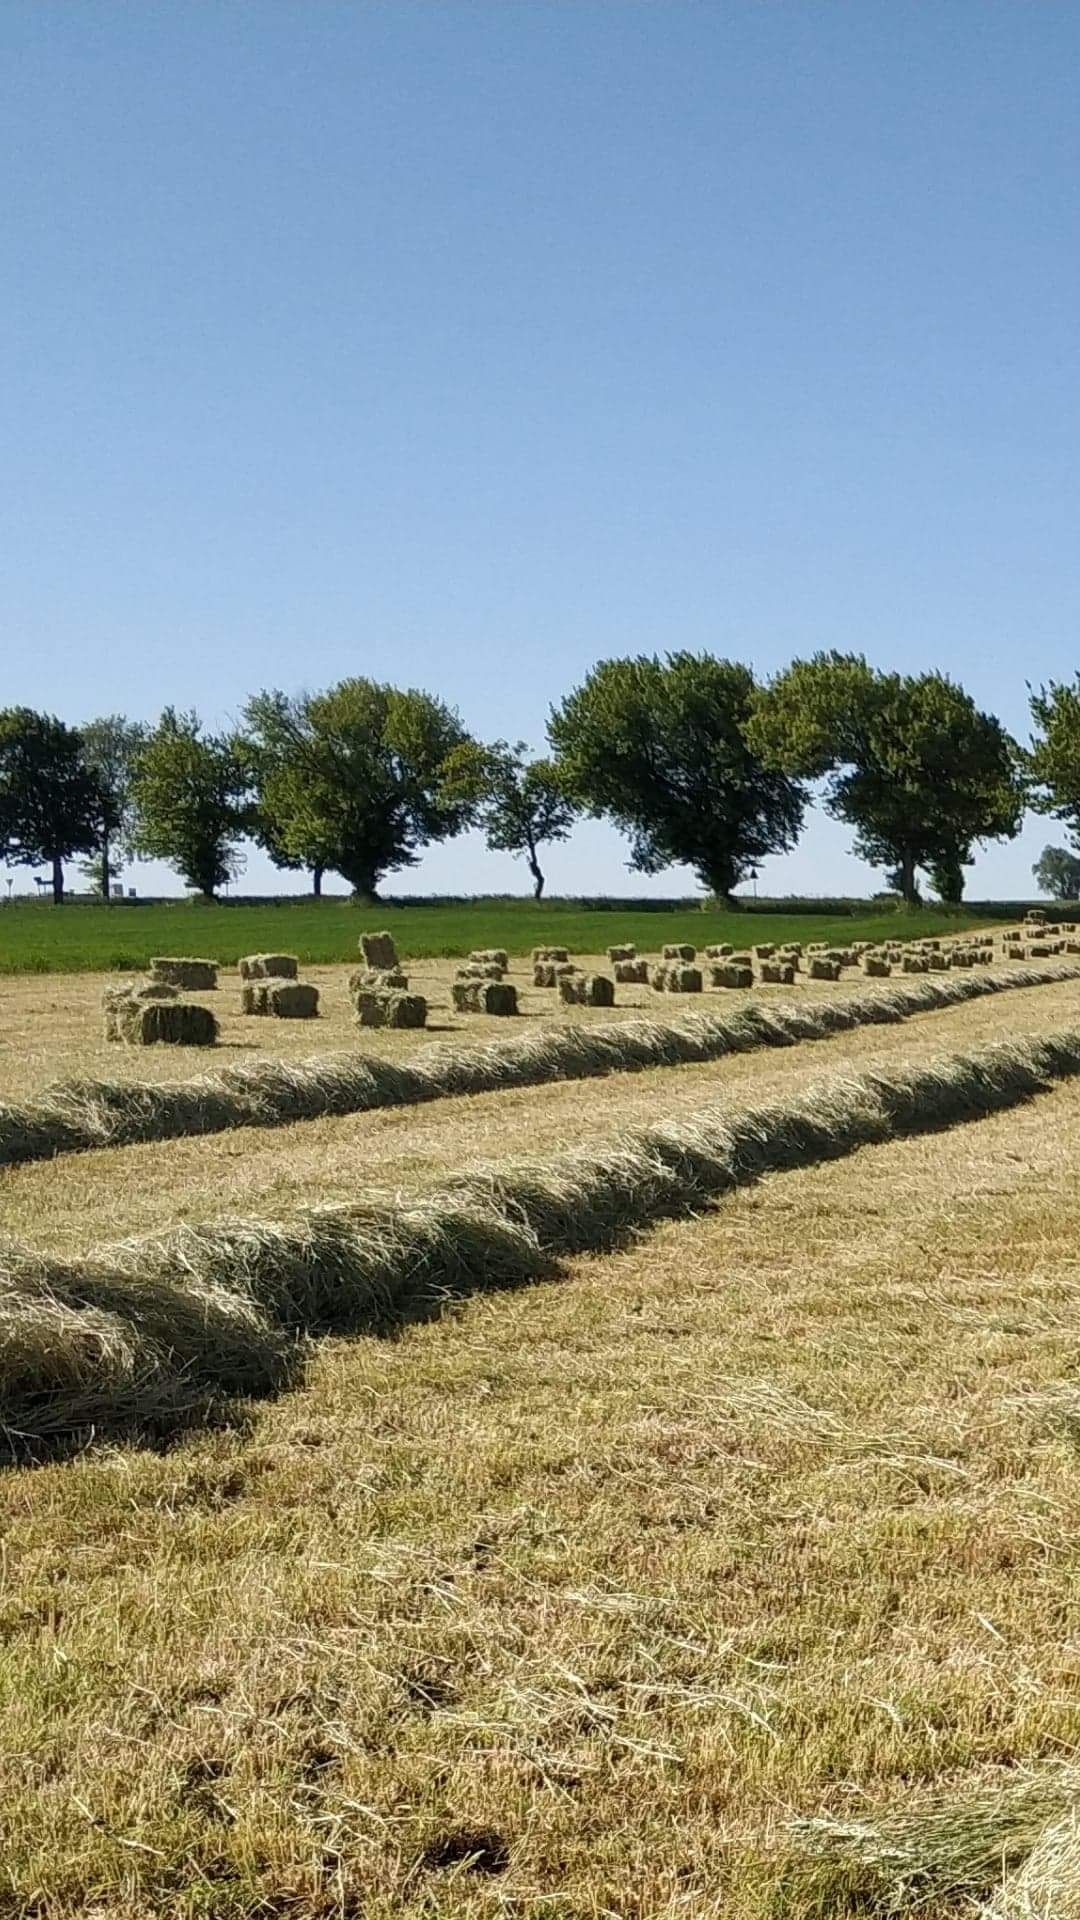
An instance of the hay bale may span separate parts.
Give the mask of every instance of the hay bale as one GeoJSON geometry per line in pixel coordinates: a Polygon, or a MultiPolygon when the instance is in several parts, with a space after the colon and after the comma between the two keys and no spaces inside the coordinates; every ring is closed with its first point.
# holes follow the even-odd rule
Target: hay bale
{"type": "Polygon", "coordinates": [[[360,935],[359,948],[368,967],[383,971],[396,969],[399,963],[394,939],[388,931],[366,932],[360,935]]]}
{"type": "Polygon", "coordinates": [[[107,1041],[118,1042],[124,1039],[120,1017],[123,1009],[133,1003],[148,1003],[177,1000],[178,990],[164,982],[145,982],[129,981],[107,984],[102,995],[102,1005],[104,1020],[104,1036],[107,1041]]]}
{"type": "Polygon", "coordinates": [[[422,1028],[427,1024],[428,1004],[424,996],[399,992],[381,992],[365,991],[356,996],[356,1015],[358,1024],[363,1027],[422,1028]]]}
{"type": "Polygon", "coordinates": [[[117,1022],[120,1038],[127,1044],[144,1046],[156,1044],[213,1046],[218,1038],[218,1024],[213,1012],[197,1004],[176,999],[164,1000],[144,1000],[132,997],[117,1007],[117,1022]]]}
{"type": "Polygon", "coordinates": [[[629,945],[609,946],[607,950],[607,957],[613,966],[620,963],[634,961],[637,957],[636,945],[628,944],[629,945]]]}
{"type": "Polygon", "coordinates": [[[560,1000],[563,1004],[611,1007],[615,1002],[614,982],[607,975],[582,975],[574,977],[565,977],[559,981],[560,1000]]]}
{"type": "Polygon", "coordinates": [[[454,982],[452,988],[453,1005],[456,1011],[503,1016],[512,1016],[518,1013],[517,994],[516,987],[511,983],[504,981],[469,979],[454,982]]]}
{"type": "Polygon", "coordinates": [[[771,943],[756,944],[752,949],[752,957],[758,961],[772,960],[776,951],[775,944],[771,943]]]}
{"type": "Polygon", "coordinates": [[[795,970],[793,964],[776,959],[766,959],[760,963],[760,978],[762,983],[792,986],[795,978],[795,970]]]}
{"type": "Polygon", "coordinates": [[[654,969],[651,976],[651,984],[656,990],[681,993],[699,993],[703,991],[703,975],[699,968],[687,964],[671,963],[654,969]]]}
{"type": "Polygon", "coordinates": [[[705,958],[711,960],[721,960],[732,956],[733,949],[731,943],[718,943],[707,946],[704,950],[705,958]]]}
{"type": "Polygon", "coordinates": [[[473,964],[498,967],[503,973],[507,970],[509,963],[509,958],[507,950],[501,949],[490,949],[486,950],[473,950],[468,957],[468,963],[473,964]]]}
{"type": "Polygon", "coordinates": [[[271,979],[246,981],[241,990],[241,1010],[243,1014],[293,1019],[318,1017],[319,991],[314,986],[296,981],[271,979]]]}
{"type": "Polygon", "coordinates": [[[506,970],[501,964],[471,960],[456,970],[455,978],[459,980],[473,979],[489,979],[500,980],[504,978],[506,970]]]}
{"type": "Polygon", "coordinates": [[[298,959],[295,955],[279,954],[254,954],[240,958],[239,971],[242,980],[271,978],[294,980],[298,977],[298,959]]]}
{"type": "Polygon", "coordinates": [[[542,962],[534,964],[533,985],[537,988],[555,988],[562,978],[574,976],[580,971],[572,962],[542,962]]]}
{"type": "Polygon", "coordinates": [[[954,968],[958,968],[963,970],[972,968],[976,960],[976,953],[970,949],[954,948],[952,954],[952,964],[954,968]]]}
{"type": "Polygon", "coordinates": [[[861,970],[867,977],[876,978],[886,978],[890,977],[892,969],[890,962],[882,956],[871,952],[865,952],[861,958],[861,970]]]}
{"type": "Polygon", "coordinates": [[[688,944],[677,943],[665,945],[662,950],[662,959],[668,962],[692,963],[696,958],[696,948],[688,944]]]}
{"type": "Polygon", "coordinates": [[[1026,951],[1024,946],[1018,942],[1012,942],[1005,947],[1004,956],[1006,959],[1023,961],[1026,957],[1026,951]]]}
{"type": "Polygon", "coordinates": [[[648,962],[643,958],[638,958],[613,962],[614,979],[617,984],[647,984],[649,975],[648,962]]]}
{"type": "Polygon", "coordinates": [[[348,977],[348,988],[350,995],[354,997],[359,993],[368,991],[383,992],[408,990],[409,981],[405,973],[399,968],[381,969],[366,968],[353,970],[348,977]]]}
{"type": "Polygon", "coordinates": [[[532,949],[532,957],[534,964],[553,963],[565,963],[569,961],[569,952],[565,947],[547,946],[542,946],[532,949]]]}
{"type": "Polygon", "coordinates": [[[905,953],[901,961],[901,970],[906,974],[925,974],[929,972],[929,962],[926,955],[917,953],[905,953]]]}
{"type": "Polygon", "coordinates": [[[215,989],[217,985],[217,963],[204,959],[181,957],[156,957],[151,960],[151,977],[153,981],[168,984],[185,991],[203,991],[215,989]]]}
{"type": "Polygon", "coordinates": [[[927,958],[929,971],[944,971],[949,969],[951,965],[951,955],[943,950],[936,949],[929,952],[927,958]]]}
{"type": "Polygon", "coordinates": [[[716,989],[747,989],[753,986],[754,977],[752,967],[739,965],[729,960],[713,963],[709,969],[709,986],[716,989]]]}
{"type": "Polygon", "coordinates": [[[1026,956],[1031,959],[1052,957],[1054,951],[1052,945],[1045,941],[1037,941],[1028,944],[1026,956]]]}
{"type": "Polygon", "coordinates": [[[823,954],[816,954],[809,957],[807,970],[809,978],[814,980],[835,981],[839,980],[841,969],[839,961],[829,958],[823,954]]]}

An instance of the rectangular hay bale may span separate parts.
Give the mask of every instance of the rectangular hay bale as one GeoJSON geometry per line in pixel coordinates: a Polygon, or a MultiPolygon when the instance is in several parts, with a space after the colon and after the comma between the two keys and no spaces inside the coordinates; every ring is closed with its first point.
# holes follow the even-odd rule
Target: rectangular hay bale
{"type": "Polygon", "coordinates": [[[384,970],[395,969],[398,965],[398,956],[394,940],[390,932],[384,931],[362,933],[359,940],[359,948],[369,968],[384,970]]]}
{"type": "Polygon", "coordinates": [[[206,959],[170,956],[151,959],[151,977],[153,981],[167,984],[186,991],[207,991],[217,988],[218,963],[206,959]]]}
{"type": "Polygon", "coordinates": [[[738,964],[730,960],[712,964],[709,970],[710,986],[717,989],[748,989],[752,987],[754,978],[752,967],[738,964]]]}
{"type": "Polygon", "coordinates": [[[478,1013],[501,1016],[515,1016],[518,1011],[516,987],[511,982],[490,980],[468,979],[454,982],[452,988],[453,1005],[456,1011],[478,1013]]]}
{"type": "Polygon", "coordinates": [[[295,980],[298,976],[298,957],[294,955],[270,953],[243,956],[238,963],[241,980],[272,978],[295,980]]]}

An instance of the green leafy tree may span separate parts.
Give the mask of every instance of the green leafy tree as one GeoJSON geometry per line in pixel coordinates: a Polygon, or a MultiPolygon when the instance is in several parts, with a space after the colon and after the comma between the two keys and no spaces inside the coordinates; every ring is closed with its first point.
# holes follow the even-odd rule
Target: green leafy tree
{"type": "Polygon", "coordinates": [[[129,859],[133,854],[132,840],[134,817],[132,786],[136,758],[146,739],[147,728],[120,715],[109,715],[92,720],[81,727],[84,760],[95,776],[101,798],[100,836],[93,860],[84,867],[106,900],[110,897],[114,848],[129,859]]]}
{"type": "Polygon", "coordinates": [[[443,791],[448,758],[469,739],[456,713],[430,695],[355,676],[323,692],[291,702],[281,693],[262,694],[248,707],[248,725],[264,726],[272,714],[274,748],[258,775],[258,819],[286,860],[339,872],[358,898],[375,899],[385,873],[416,864],[421,848],[459,832],[473,816],[473,803],[443,791]]]}
{"type": "Polygon", "coordinates": [[[251,833],[277,867],[295,871],[311,867],[313,895],[321,896],[323,876],[334,848],[329,842],[319,845],[316,836],[308,842],[306,859],[290,854],[283,837],[296,812],[291,797],[302,783],[305,767],[314,763],[313,745],[304,696],[292,698],[277,690],[260,693],[249,700],[244,710],[244,724],[255,795],[251,833]]]}
{"type": "Polygon", "coordinates": [[[103,800],[96,778],[84,759],[80,733],[55,717],[18,707],[0,710],[0,847],[8,860],[17,865],[46,866],[51,868],[53,901],[60,905],[64,897],[63,863],[75,855],[92,851],[100,839],[103,800]]]}
{"type": "Polygon", "coordinates": [[[540,846],[568,838],[577,811],[565,792],[556,768],[550,759],[529,759],[527,743],[498,741],[487,747],[470,742],[450,755],[443,792],[474,807],[490,849],[525,857],[532,877],[535,900],[542,899],[546,878],[537,857],[540,846]]]}
{"type": "Polygon", "coordinates": [[[190,885],[208,899],[242,868],[237,843],[249,826],[249,770],[241,743],[231,736],[204,734],[196,713],[181,714],[168,706],[136,757],[131,792],[134,815],[134,841],[139,853],[171,863],[190,885]]]}
{"type": "Polygon", "coordinates": [[[1040,891],[1053,899],[1072,901],[1080,900],[1080,856],[1066,848],[1047,845],[1031,869],[1040,891]]]}
{"type": "Polygon", "coordinates": [[[1072,838],[1080,845],[1080,677],[1079,673],[1071,683],[1052,682],[1036,691],[1029,689],[1034,731],[1030,749],[1025,757],[1033,804],[1037,811],[1064,821],[1070,829],[1072,838]]]}
{"type": "Polygon", "coordinates": [[[565,792],[590,814],[609,816],[631,841],[631,869],[654,874],[675,863],[690,865],[706,888],[727,900],[765,856],[789,850],[797,841],[804,810],[804,788],[786,773],[766,766],[747,738],[746,728],[754,707],[755,683],[748,667],[704,655],[677,653],[602,661],[551,715],[548,730],[565,792]]]}
{"type": "Polygon", "coordinates": [[[750,739],[768,763],[805,778],[825,778],[827,811],[855,829],[855,852],[870,864],[896,870],[904,900],[918,901],[917,869],[928,870],[943,899],[958,900],[962,893],[962,868],[971,862],[973,845],[986,839],[1014,837],[1023,818],[1024,792],[1017,746],[994,716],[981,712],[963,689],[939,672],[908,676],[874,670],[862,656],[832,652],[794,663],[764,689],[749,728],[750,739]]]}

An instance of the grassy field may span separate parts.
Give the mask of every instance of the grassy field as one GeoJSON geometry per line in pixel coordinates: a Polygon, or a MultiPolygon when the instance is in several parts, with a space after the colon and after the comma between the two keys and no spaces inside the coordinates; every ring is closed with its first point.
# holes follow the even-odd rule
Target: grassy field
{"type": "Polygon", "coordinates": [[[542,943],[563,944],[578,952],[602,952],[608,945],[625,939],[652,953],[667,941],[754,943],[758,941],[849,939],[939,934],[985,923],[985,915],[930,907],[910,913],[872,907],[827,915],[686,910],[666,912],[630,907],[616,911],[507,900],[450,905],[361,908],[345,900],[302,900],[265,903],[233,902],[202,907],[188,902],[102,905],[74,901],[58,909],[36,902],[0,905],[0,974],[140,969],[157,953],[191,953],[233,964],[241,954],[262,951],[293,951],[304,964],[328,964],[354,954],[360,928],[390,926],[401,951],[417,958],[458,956],[474,948],[500,946],[521,954],[542,943]]]}
{"type": "MultiPolygon", "coordinates": [[[[563,1257],[531,1285],[498,1286],[482,1272],[438,1313],[304,1346],[288,1392],[216,1410],[168,1448],[99,1437],[75,1456],[0,1473],[4,1584],[0,1599],[1,1920],[264,1920],[857,1920],[972,1920],[1080,1793],[1080,1477],[1076,1326],[1080,1303],[1080,1077],[986,1119],[951,1110],[934,1129],[748,1181],[713,1204],[563,1257]]],[[[61,1157],[0,1172],[5,1231],[71,1267],[106,1240],[210,1223],[225,1213],[288,1223],[304,1206],[419,1205],[475,1162],[585,1165],[638,1128],[693,1125],[706,1108],[766,1133],[794,1101],[821,1115],[942,1056],[1080,1028],[1080,982],[1068,979],[833,1037],[717,1061],[61,1157]]],[[[4,990],[16,1043],[0,1054],[0,1097],[95,1065],[97,979],[58,988],[26,978],[4,990]]],[[[1000,1904],[1001,1920],[1068,1920],[1079,1882],[1046,1904],[1000,1904]]],[[[311,1032],[251,1022],[260,1046],[315,1044],[311,1032]]],[[[845,993],[801,984],[773,999],[845,993]]],[[[127,1071],[178,1070],[156,1053],[127,1071]]]]}

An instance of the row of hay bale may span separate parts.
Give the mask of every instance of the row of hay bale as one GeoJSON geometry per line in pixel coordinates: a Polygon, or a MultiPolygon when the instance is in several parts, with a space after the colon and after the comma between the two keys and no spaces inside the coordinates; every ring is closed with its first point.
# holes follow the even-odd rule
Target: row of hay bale
{"type": "MultiPolygon", "coordinates": [[[[215,1045],[220,1030],[212,1010],[181,998],[181,992],[214,991],[218,986],[218,963],[194,957],[164,956],[152,959],[149,977],[143,981],[131,980],[107,984],[103,994],[104,1032],[108,1041],[137,1045],[161,1044],[203,1046],[215,1045]]],[[[294,955],[260,954],[243,957],[239,963],[242,1014],[285,1018],[314,1018],[318,1014],[319,990],[297,979],[298,961],[294,955]]]]}
{"type": "Polygon", "coordinates": [[[1026,912],[1021,926],[1002,930],[999,935],[1003,958],[1008,961],[1025,961],[1050,957],[1062,954],[1080,955],[1080,929],[1074,921],[1052,921],[1043,909],[1031,909],[1026,912]]]}

